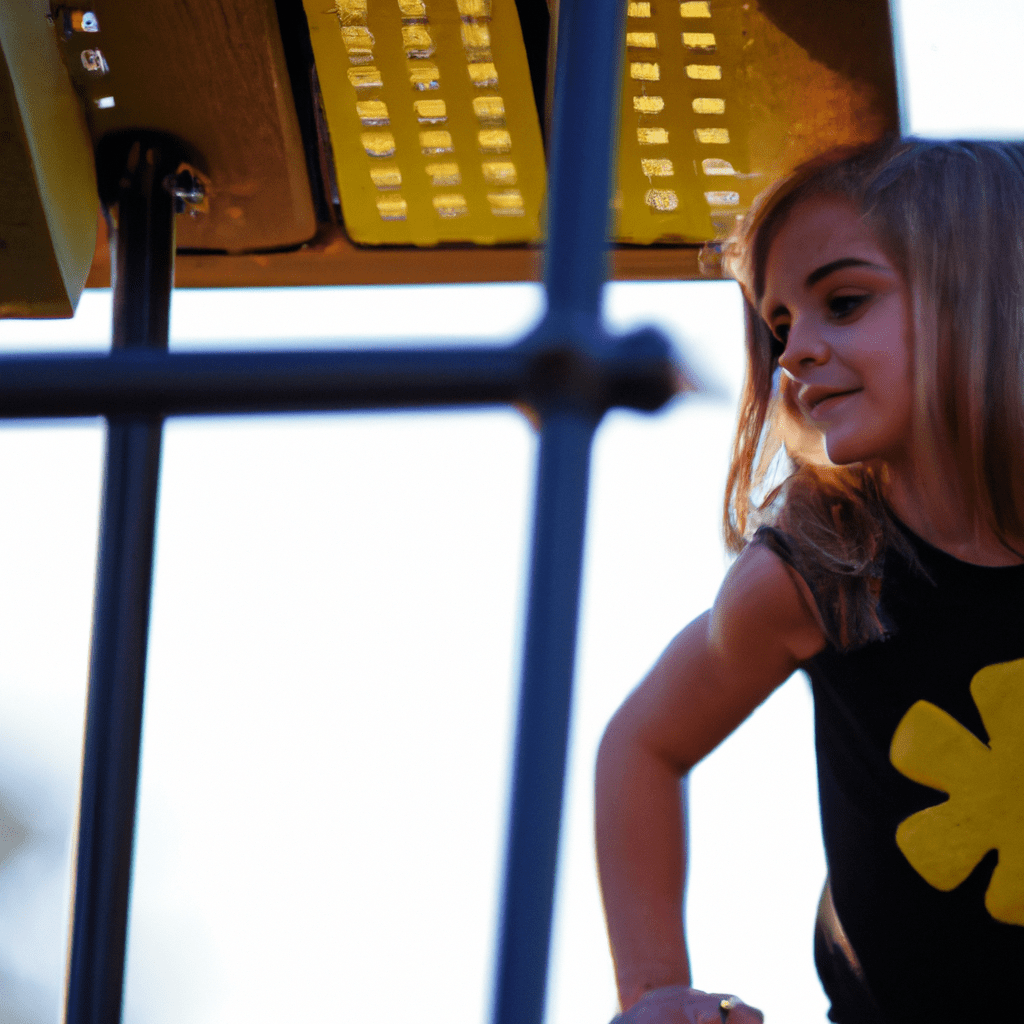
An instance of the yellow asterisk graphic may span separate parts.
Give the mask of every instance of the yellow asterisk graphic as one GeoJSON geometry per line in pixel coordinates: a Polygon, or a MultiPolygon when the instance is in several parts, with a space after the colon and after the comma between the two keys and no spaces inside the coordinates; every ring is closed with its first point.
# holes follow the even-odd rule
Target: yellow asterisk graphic
{"type": "Polygon", "coordinates": [[[976,673],[969,688],[991,741],[987,746],[941,708],[927,701],[918,701],[906,712],[893,737],[889,756],[896,769],[912,780],[948,794],[949,800],[911,815],[897,827],[896,843],[914,869],[934,888],[948,892],[963,882],[989,850],[998,849],[998,861],[986,893],[985,906],[993,919],[1024,926],[1024,659],[989,666],[976,673]]]}

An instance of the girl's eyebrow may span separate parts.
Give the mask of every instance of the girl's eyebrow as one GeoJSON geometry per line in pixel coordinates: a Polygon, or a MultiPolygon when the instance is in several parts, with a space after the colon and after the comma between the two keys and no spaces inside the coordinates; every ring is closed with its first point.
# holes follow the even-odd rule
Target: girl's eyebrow
{"type": "Polygon", "coordinates": [[[812,271],[805,280],[805,287],[810,288],[835,271],[849,267],[862,266],[878,269],[886,269],[878,265],[866,260],[851,257],[847,257],[830,262],[812,271]]]}
{"type": "MultiPolygon", "coordinates": [[[[808,290],[820,281],[836,271],[850,267],[867,267],[878,270],[885,270],[890,269],[883,266],[864,259],[849,257],[844,257],[826,264],[812,271],[805,280],[805,286],[808,290]]],[[[786,308],[781,305],[776,308],[765,318],[766,322],[781,314],[785,314],[786,308]]]]}

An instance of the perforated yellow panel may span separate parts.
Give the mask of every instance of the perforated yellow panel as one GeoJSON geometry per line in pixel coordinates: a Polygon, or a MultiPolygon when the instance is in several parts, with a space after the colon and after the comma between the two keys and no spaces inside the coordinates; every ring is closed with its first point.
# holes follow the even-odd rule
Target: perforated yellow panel
{"type": "Polygon", "coordinates": [[[546,176],[540,129],[514,0],[338,0],[333,10],[321,0],[304,0],[332,146],[346,232],[357,243],[434,245],[440,242],[524,242],[538,239],[546,176]]]}
{"type": "Polygon", "coordinates": [[[643,0],[628,3],[626,46],[623,81],[617,233],[620,239],[644,243],[669,238],[704,240],[727,229],[735,208],[739,206],[736,170],[745,170],[741,140],[731,133],[726,114],[736,102],[737,83],[732,73],[738,61],[735,12],[717,5],[714,18],[708,2],[671,2],[643,0]]]}
{"type": "Polygon", "coordinates": [[[619,188],[616,196],[617,240],[632,243],[673,242],[699,243],[726,235],[757,193],[802,160],[834,145],[866,141],[896,127],[896,101],[886,0],[838,0],[831,4],[775,0],[633,0],[628,2],[619,155],[619,188]]]}

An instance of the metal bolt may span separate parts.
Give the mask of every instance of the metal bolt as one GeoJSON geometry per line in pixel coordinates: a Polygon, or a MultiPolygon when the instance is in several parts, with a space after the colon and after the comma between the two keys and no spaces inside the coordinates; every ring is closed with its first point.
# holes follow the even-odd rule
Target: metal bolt
{"type": "Polygon", "coordinates": [[[102,53],[99,49],[87,49],[82,51],[81,56],[81,62],[85,70],[93,73],[104,74],[108,73],[109,69],[108,65],[102,53]]]}
{"type": "Polygon", "coordinates": [[[200,212],[198,208],[205,199],[205,190],[201,180],[186,168],[181,170],[174,175],[168,175],[164,180],[164,186],[175,199],[174,207],[176,213],[181,213],[187,210],[193,217],[200,212]]]}

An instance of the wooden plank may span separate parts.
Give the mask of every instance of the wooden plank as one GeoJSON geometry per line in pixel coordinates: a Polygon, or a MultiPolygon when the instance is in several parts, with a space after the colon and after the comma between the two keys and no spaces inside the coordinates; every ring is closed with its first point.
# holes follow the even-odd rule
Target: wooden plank
{"type": "MultiPolygon", "coordinates": [[[[486,248],[469,246],[422,249],[414,247],[356,247],[337,226],[323,226],[313,241],[294,251],[240,255],[180,253],[176,262],[176,287],[193,288],[291,287],[312,286],[496,282],[541,280],[543,251],[538,247],[513,246],[486,248]]],[[[722,275],[716,265],[700,260],[700,246],[622,246],[612,252],[613,278],[625,280],[719,279],[722,275]]],[[[87,287],[109,288],[109,257],[103,224],[100,243],[87,287]]]]}
{"type": "Polygon", "coordinates": [[[95,0],[90,5],[98,23],[98,32],[69,31],[64,39],[62,18],[58,26],[66,66],[85,100],[87,117],[94,144],[116,131],[139,128],[173,134],[191,149],[208,185],[208,205],[202,216],[178,218],[178,247],[240,252],[296,246],[314,236],[316,226],[306,162],[273,0],[95,0]]]}

